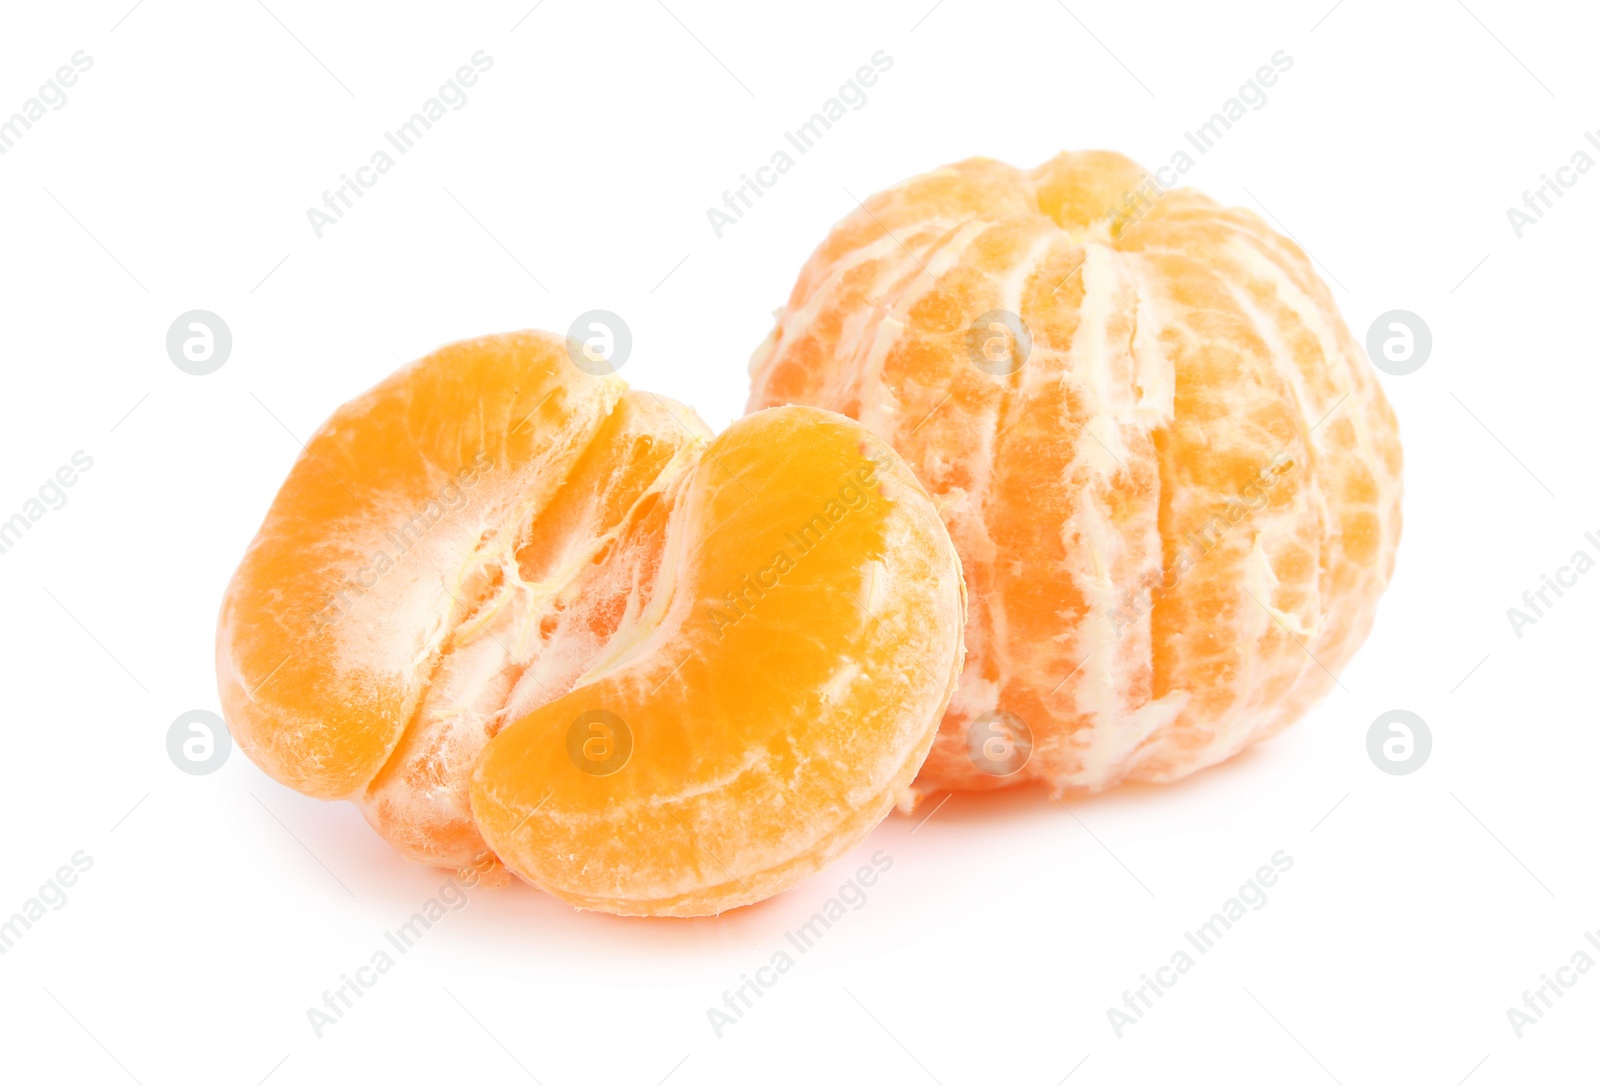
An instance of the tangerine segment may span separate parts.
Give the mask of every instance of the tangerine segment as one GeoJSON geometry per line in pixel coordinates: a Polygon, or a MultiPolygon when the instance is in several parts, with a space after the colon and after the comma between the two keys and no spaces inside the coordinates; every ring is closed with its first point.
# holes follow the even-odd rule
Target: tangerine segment
{"type": "Polygon", "coordinates": [[[569,363],[562,339],[528,333],[455,343],[401,370],[335,412],[306,445],[228,587],[218,623],[217,666],[222,705],[233,735],[243,750],[273,778],[319,799],[354,798],[375,778],[415,719],[452,635],[500,589],[490,570],[508,549],[525,542],[528,524],[549,504],[615,410],[625,387],[620,381],[589,378],[569,363]]]}
{"type": "Polygon", "coordinates": [[[829,412],[795,407],[760,412],[737,422],[709,445],[674,495],[662,568],[649,606],[570,692],[511,723],[488,743],[472,777],[472,810],[485,840],[507,866],[533,884],[578,906],[632,915],[702,915],[754,902],[790,886],[860,839],[905,794],[924,759],[961,667],[964,600],[958,559],[935,509],[907,465],[856,423],[829,412]]]}
{"type": "MultiPolygon", "coordinates": [[[[334,414],[305,447],[227,590],[218,627],[218,670],[224,710],[239,745],[273,777],[312,796],[353,799],[377,831],[408,857],[444,865],[478,864],[488,846],[473,813],[472,770],[498,731],[573,691],[590,698],[604,675],[620,685],[611,700],[637,722],[657,697],[669,721],[701,712],[723,744],[723,758],[689,756],[644,728],[638,765],[669,810],[701,829],[714,800],[733,805],[719,830],[752,834],[736,848],[714,839],[739,875],[723,887],[694,859],[610,824],[616,812],[593,808],[596,863],[634,872],[632,897],[575,882],[579,903],[638,912],[711,912],[776,892],[858,839],[903,795],[927,751],[959,668],[964,599],[955,551],[930,501],[905,464],[881,445],[865,458],[869,436],[857,423],[818,409],[785,409],[743,421],[717,442],[686,408],[574,368],[561,338],[521,332],[452,345],[399,372],[334,414]],[[773,792],[729,770],[728,758],[760,748],[783,752],[767,759],[773,792]],[[794,540],[772,538],[787,516],[794,540]],[[615,853],[615,840],[631,841],[632,859],[615,853]],[[650,677],[649,699],[629,685],[650,677]]],[[[500,773],[496,796],[540,791],[544,779],[500,773]]],[[[562,800],[548,809],[576,819],[584,809],[562,800]]],[[[576,842],[552,830],[569,860],[576,842]]]]}
{"type": "Polygon", "coordinates": [[[387,763],[357,800],[368,820],[388,840],[412,859],[447,866],[466,866],[486,848],[472,819],[467,787],[472,766],[491,735],[507,722],[568,691],[620,627],[635,621],[651,599],[662,554],[675,482],[701,452],[710,433],[685,410],[650,394],[626,390],[546,504],[461,557],[467,597],[481,600],[447,635],[413,719],[387,763]]]}
{"type": "Polygon", "coordinates": [[[1059,791],[1100,790],[1125,779],[1169,781],[1221,760],[1298,718],[1326,690],[1366,636],[1392,571],[1400,531],[1401,454],[1394,414],[1306,254],[1247,211],[1223,208],[1192,189],[1157,193],[1135,162],[1108,152],[1065,153],[1031,171],[976,158],[911,179],[875,196],[836,227],[805,265],[773,332],[752,358],[752,410],[795,401],[856,416],[906,457],[942,508],[972,593],[966,671],[917,787],[981,789],[1038,778],[1059,791]],[[996,762],[984,752],[1000,721],[1022,757],[996,762]]]}

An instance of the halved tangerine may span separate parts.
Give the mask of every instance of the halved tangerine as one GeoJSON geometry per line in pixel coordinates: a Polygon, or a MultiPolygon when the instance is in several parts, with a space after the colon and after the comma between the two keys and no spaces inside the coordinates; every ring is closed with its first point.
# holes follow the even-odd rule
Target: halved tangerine
{"type": "Polygon", "coordinates": [[[309,795],[358,802],[372,825],[401,852],[423,862],[463,867],[491,851],[522,877],[578,905],[624,913],[691,915],[747,904],[787,887],[860,838],[905,794],[928,749],[960,668],[965,598],[956,554],[931,502],[907,466],[856,422],[816,408],[785,408],[744,418],[715,440],[687,408],[574,367],[562,338],[521,332],[451,345],[400,371],[338,411],[307,444],[227,590],[218,629],[218,675],[224,711],[239,746],[273,777],[309,795]]]}

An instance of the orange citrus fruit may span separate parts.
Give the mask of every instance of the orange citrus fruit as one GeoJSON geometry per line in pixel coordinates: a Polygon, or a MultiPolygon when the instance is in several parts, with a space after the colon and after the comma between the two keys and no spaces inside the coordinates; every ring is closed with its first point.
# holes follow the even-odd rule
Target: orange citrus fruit
{"type": "Polygon", "coordinates": [[[971,599],[965,671],[917,788],[980,789],[1039,779],[1059,792],[1101,790],[1123,780],[1169,781],[1220,761],[1292,722],[1329,689],[1367,634],[1392,571],[1400,531],[1401,453],[1394,414],[1306,254],[1249,211],[1225,208],[1192,189],[1161,191],[1133,161],[1111,152],[1065,153],[1030,171],[976,158],[918,176],[874,196],[837,226],[806,263],[773,332],[751,359],[752,409],[799,402],[854,416],[905,456],[936,500],[960,554],[971,599]]]}
{"type": "Polygon", "coordinates": [[[220,617],[216,661],[225,716],[240,747],[272,777],[310,796],[356,801],[373,827],[405,855],[430,864],[465,867],[491,855],[529,881],[579,906],[630,914],[697,915],[752,902],[784,889],[857,841],[909,792],[961,670],[964,593],[956,554],[934,506],[906,464],[856,422],[824,410],[794,406],[744,417],[715,439],[687,408],[576,368],[561,337],[525,332],[453,344],[409,366],[338,410],[307,443],[228,588],[220,617]]]}

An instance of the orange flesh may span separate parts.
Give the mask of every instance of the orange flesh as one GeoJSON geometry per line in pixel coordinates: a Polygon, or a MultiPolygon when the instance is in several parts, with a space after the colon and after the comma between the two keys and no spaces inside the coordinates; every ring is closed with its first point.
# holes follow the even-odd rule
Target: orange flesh
{"type": "Polygon", "coordinates": [[[982,789],[1038,779],[1063,792],[1106,788],[1124,779],[1171,780],[1221,760],[1298,718],[1325,691],[1365,637],[1393,568],[1400,527],[1401,455],[1394,415],[1306,255],[1247,211],[1224,209],[1193,190],[1170,190],[1130,217],[1124,197],[1144,185],[1144,172],[1120,154],[1066,153],[1029,172],[977,158],[914,178],[875,196],[838,226],[807,263],[772,334],[751,359],[752,410],[790,402],[818,405],[856,417],[905,456],[938,502],[959,551],[971,595],[967,669],[917,787],[982,789]],[[986,772],[972,759],[968,726],[995,710],[1016,714],[1033,733],[1032,761],[1009,777],[986,772]],[[992,374],[973,363],[968,329],[994,309],[1018,314],[1031,334],[1031,353],[1014,373],[992,374]]]}
{"type": "Polygon", "coordinates": [[[817,867],[883,817],[918,769],[952,674],[957,630],[949,624],[931,656],[918,629],[958,577],[947,556],[919,541],[937,536],[933,511],[903,466],[873,464],[863,430],[835,416],[793,408],[748,417],[713,442],[678,496],[663,580],[649,614],[573,692],[523,718],[492,741],[473,778],[473,806],[479,825],[498,854],[539,886],[577,904],[640,912],[691,914],[756,900],[817,867]],[[580,715],[598,710],[614,713],[631,733],[633,756],[609,776],[587,772],[569,755],[568,733],[580,715]]]}
{"type": "Polygon", "coordinates": [[[353,799],[384,838],[415,860],[448,865],[478,863],[489,849],[518,874],[576,904],[618,912],[690,915],[746,904],[787,887],[863,836],[910,789],[960,669],[964,598],[956,555],[931,503],[905,464],[848,418],[796,407],[744,419],[715,441],[687,409],[576,370],[560,338],[528,332],[454,344],[403,370],[337,412],[306,447],[228,589],[219,626],[218,671],[225,713],[239,745],[273,777],[312,796],[353,799]],[[635,744],[629,761],[610,777],[581,772],[564,738],[578,706],[607,708],[627,721],[635,744]],[[793,568],[772,572],[783,547],[793,568]],[[783,539],[810,523],[801,543],[783,539]]]}

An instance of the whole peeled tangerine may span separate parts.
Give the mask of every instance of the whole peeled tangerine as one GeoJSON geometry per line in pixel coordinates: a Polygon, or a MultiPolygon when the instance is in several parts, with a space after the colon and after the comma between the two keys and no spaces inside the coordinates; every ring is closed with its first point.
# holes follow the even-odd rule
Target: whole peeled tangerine
{"type": "Polygon", "coordinates": [[[224,714],[239,745],[267,774],[307,795],[357,802],[372,826],[407,857],[448,867],[503,865],[543,890],[581,907],[635,915],[701,915],[751,903],[787,888],[857,842],[910,792],[961,668],[964,601],[958,557],[932,503],[905,463],[855,421],[811,407],[786,407],[745,417],[714,438],[688,409],[577,368],[562,338],[521,332],[453,344],[408,367],[339,409],[307,443],[227,589],[218,630],[217,665],[224,714]]]}
{"type": "Polygon", "coordinates": [[[1224,208],[1192,189],[1161,191],[1133,161],[1111,152],[1064,153],[1031,171],[977,158],[920,175],[872,197],[834,229],[805,265],[772,334],[751,359],[751,409],[796,402],[849,414],[896,447],[936,499],[961,557],[970,599],[966,666],[917,789],[980,789],[1037,779],[1060,793],[1104,789],[1124,780],[1170,781],[1222,760],[1291,723],[1328,690],[1367,634],[1392,571],[1400,531],[1401,453],[1394,415],[1307,254],[1249,211],[1224,208]]]}

